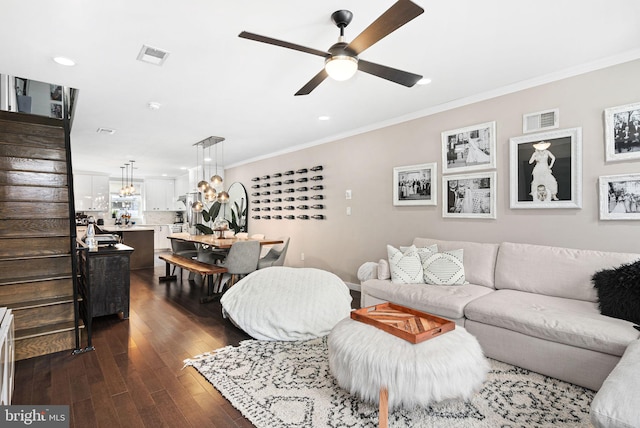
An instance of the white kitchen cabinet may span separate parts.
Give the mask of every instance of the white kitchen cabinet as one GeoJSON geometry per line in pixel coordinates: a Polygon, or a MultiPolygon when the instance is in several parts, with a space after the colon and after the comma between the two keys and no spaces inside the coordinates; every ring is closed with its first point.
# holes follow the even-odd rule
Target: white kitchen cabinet
{"type": "Polygon", "coordinates": [[[10,405],[14,387],[15,359],[14,334],[14,317],[11,310],[4,307],[0,309],[0,405],[10,405]]]}
{"type": "Polygon", "coordinates": [[[177,206],[175,192],[175,183],[173,179],[145,179],[145,201],[146,211],[175,211],[177,206]]]}
{"type": "Polygon", "coordinates": [[[85,174],[74,174],[74,198],[76,211],[104,211],[108,210],[109,204],[109,178],[106,176],[101,176],[85,174]]]}
{"type": "Polygon", "coordinates": [[[171,233],[171,225],[155,225],[151,227],[155,228],[154,229],[154,250],[156,251],[163,250],[167,250],[171,248],[170,239],[169,241],[168,237],[171,233]]]}
{"type": "Polygon", "coordinates": [[[188,173],[181,176],[176,177],[175,182],[175,192],[176,196],[186,195],[190,191],[189,180],[189,175],[188,173]]]}

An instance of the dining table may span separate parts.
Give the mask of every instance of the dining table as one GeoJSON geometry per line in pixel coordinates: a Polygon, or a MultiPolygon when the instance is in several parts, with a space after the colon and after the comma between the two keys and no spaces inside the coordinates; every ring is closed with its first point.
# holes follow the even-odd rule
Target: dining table
{"type": "MultiPolygon", "coordinates": [[[[194,235],[184,232],[179,233],[174,233],[168,236],[169,239],[182,240],[180,241],[190,242],[208,247],[212,249],[229,250],[234,243],[242,240],[242,239],[233,237],[231,238],[220,238],[215,235],[194,235]]],[[[281,244],[285,242],[280,239],[256,239],[248,238],[244,240],[258,240],[261,246],[281,244]]]]}

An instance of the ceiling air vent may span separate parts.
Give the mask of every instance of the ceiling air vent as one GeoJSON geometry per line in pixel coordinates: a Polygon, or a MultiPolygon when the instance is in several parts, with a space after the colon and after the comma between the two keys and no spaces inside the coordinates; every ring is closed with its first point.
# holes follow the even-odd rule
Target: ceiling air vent
{"type": "Polygon", "coordinates": [[[170,53],[161,49],[143,45],[137,57],[137,60],[149,63],[160,66],[164,63],[169,54],[170,53]]]}
{"type": "Polygon", "coordinates": [[[533,113],[523,115],[523,133],[527,133],[537,131],[558,128],[559,126],[559,109],[552,109],[549,110],[533,113]]]}
{"type": "Polygon", "coordinates": [[[97,133],[107,135],[112,135],[116,132],[114,131],[116,130],[107,128],[99,127],[96,131],[97,133]]]}

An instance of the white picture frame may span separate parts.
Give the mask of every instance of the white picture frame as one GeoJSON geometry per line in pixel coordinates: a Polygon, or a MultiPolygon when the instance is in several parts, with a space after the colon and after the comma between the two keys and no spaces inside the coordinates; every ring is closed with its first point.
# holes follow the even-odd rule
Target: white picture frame
{"type": "Polygon", "coordinates": [[[510,209],[534,209],[582,208],[582,128],[576,127],[514,137],[510,139],[510,209]]]}
{"type": "Polygon", "coordinates": [[[489,219],[496,219],[496,194],[497,183],[496,178],[498,174],[494,171],[467,174],[449,175],[442,177],[442,217],[448,218],[489,219]]]}
{"type": "Polygon", "coordinates": [[[599,176],[599,211],[601,220],[640,220],[640,174],[626,174],[622,175],[599,176]]]}
{"type": "Polygon", "coordinates": [[[442,170],[443,174],[452,173],[459,173],[496,168],[496,122],[493,121],[442,132],[441,135],[442,157],[442,170]]]}
{"type": "Polygon", "coordinates": [[[404,206],[437,205],[437,163],[427,163],[421,164],[397,167],[393,167],[393,206],[404,206]]]}
{"type": "Polygon", "coordinates": [[[605,124],[605,162],[625,161],[629,160],[640,159],[640,102],[620,106],[608,108],[604,110],[605,124]]]}

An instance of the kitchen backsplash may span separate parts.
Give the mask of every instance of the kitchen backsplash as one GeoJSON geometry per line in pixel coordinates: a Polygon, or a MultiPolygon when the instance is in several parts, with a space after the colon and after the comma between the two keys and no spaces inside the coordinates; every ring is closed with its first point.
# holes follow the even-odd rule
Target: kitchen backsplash
{"type": "Polygon", "coordinates": [[[175,212],[171,211],[166,212],[152,211],[144,211],[144,222],[147,224],[173,224],[175,219],[175,212]]]}

